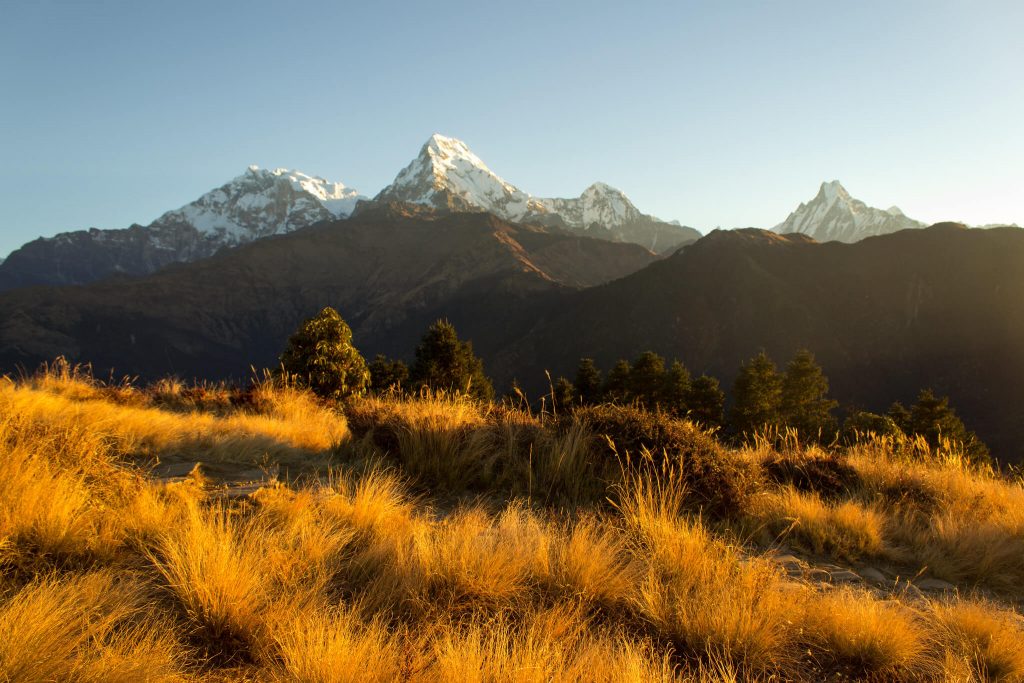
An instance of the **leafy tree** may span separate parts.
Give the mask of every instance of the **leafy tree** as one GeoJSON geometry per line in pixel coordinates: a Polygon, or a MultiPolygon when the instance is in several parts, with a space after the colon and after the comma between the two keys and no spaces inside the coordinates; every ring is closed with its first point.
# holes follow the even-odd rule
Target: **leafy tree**
{"type": "Polygon", "coordinates": [[[686,402],[691,420],[707,427],[720,427],[723,423],[725,394],[720,388],[718,379],[707,375],[702,375],[691,382],[687,395],[686,402]]]}
{"type": "Polygon", "coordinates": [[[594,404],[601,401],[601,374],[592,358],[582,358],[579,363],[573,384],[582,404],[594,404]]]}
{"type": "Polygon", "coordinates": [[[733,387],[733,397],[734,401],[730,414],[731,428],[738,434],[751,434],[768,426],[778,425],[780,421],[780,409],[782,390],[782,380],[774,363],[763,350],[757,356],[742,364],[733,387]]]}
{"type": "Polygon", "coordinates": [[[460,340],[453,325],[445,320],[439,320],[430,326],[415,350],[415,360],[409,376],[414,386],[463,392],[482,400],[490,400],[494,394],[493,386],[484,372],[482,360],[474,355],[471,342],[460,340]]]}
{"type": "Polygon", "coordinates": [[[324,398],[341,399],[364,393],[370,377],[365,361],[353,344],[351,330],[336,310],[327,306],[316,316],[305,321],[289,339],[279,361],[282,369],[294,377],[297,383],[310,389],[317,395],[324,398]]]}
{"type": "Polygon", "coordinates": [[[988,449],[973,432],[969,431],[950,405],[948,397],[937,397],[929,388],[920,392],[917,401],[909,412],[909,432],[924,437],[932,448],[938,447],[942,438],[963,444],[965,454],[972,462],[983,462],[989,460],[990,456],[988,449]]]}
{"type": "Polygon", "coordinates": [[[625,360],[621,360],[616,363],[608,374],[604,384],[603,391],[606,401],[624,403],[629,401],[631,397],[630,386],[630,364],[625,360]]]}
{"type": "Polygon", "coordinates": [[[400,390],[404,389],[409,377],[409,369],[406,363],[398,359],[389,359],[382,354],[378,354],[369,366],[371,388],[377,391],[383,391],[393,388],[400,390]]]}
{"type": "Polygon", "coordinates": [[[803,438],[812,440],[823,439],[828,440],[835,436],[837,424],[832,412],[838,403],[828,398],[829,385],[827,379],[810,351],[802,348],[787,365],[782,383],[781,404],[781,416],[783,423],[796,429],[803,438]]]}
{"type": "Polygon", "coordinates": [[[654,408],[658,403],[662,393],[665,371],[665,362],[661,356],[651,351],[647,351],[639,355],[634,361],[630,369],[628,385],[631,399],[638,399],[646,408],[654,408]]]}
{"type": "Polygon", "coordinates": [[[564,377],[560,377],[554,384],[552,398],[555,411],[570,412],[575,405],[577,393],[573,383],[564,377]]]}
{"type": "Polygon", "coordinates": [[[688,408],[688,397],[691,386],[691,376],[686,367],[680,361],[674,361],[664,373],[660,395],[660,404],[667,411],[677,415],[682,415],[686,413],[688,408]]]}

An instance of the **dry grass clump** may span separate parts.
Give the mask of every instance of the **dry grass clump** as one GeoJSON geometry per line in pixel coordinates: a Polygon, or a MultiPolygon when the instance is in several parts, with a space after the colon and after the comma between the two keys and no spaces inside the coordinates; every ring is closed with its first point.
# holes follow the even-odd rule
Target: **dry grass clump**
{"type": "Polygon", "coordinates": [[[348,408],[347,414],[355,432],[398,460],[404,471],[428,485],[451,491],[458,491],[494,481],[496,461],[493,435],[485,428],[488,419],[475,401],[457,394],[426,393],[418,399],[398,402],[372,398],[356,402],[348,408]]]}
{"type": "Polygon", "coordinates": [[[466,626],[446,626],[430,639],[425,654],[430,664],[414,679],[440,683],[444,681],[491,682],[507,683],[560,681],[571,682],[612,682],[671,681],[679,680],[669,652],[660,652],[648,641],[634,640],[590,623],[573,603],[561,603],[548,608],[533,611],[518,619],[502,615],[488,619],[479,619],[466,626]]]}
{"type": "Polygon", "coordinates": [[[891,545],[902,549],[931,574],[954,583],[972,583],[1015,594],[1024,583],[1024,488],[1021,481],[1002,476],[990,468],[977,467],[958,457],[931,458],[922,462],[898,458],[886,451],[887,444],[872,442],[851,450],[850,461],[861,473],[863,486],[857,497],[879,501],[885,514],[885,533],[891,545]]]}
{"type": "Polygon", "coordinates": [[[0,680],[16,683],[35,683],[43,681],[94,681],[98,682],[187,681],[183,669],[189,659],[189,650],[178,640],[174,626],[146,609],[151,596],[145,587],[136,581],[109,571],[101,571],[68,578],[49,576],[36,580],[0,601],[0,680]]]}
{"type": "Polygon", "coordinates": [[[700,521],[684,516],[687,491],[679,468],[667,462],[657,477],[650,470],[627,472],[624,483],[620,486],[617,505],[632,536],[637,555],[644,558],[648,566],[636,600],[638,612],[683,652],[716,654],[738,662],[745,671],[756,673],[784,667],[794,635],[793,623],[801,608],[801,594],[787,589],[778,567],[757,557],[746,557],[722,539],[714,538],[700,521]]]}
{"type": "Polygon", "coordinates": [[[1024,680],[1024,622],[1018,614],[988,603],[954,601],[933,604],[931,613],[936,633],[936,638],[946,654],[946,666],[964,679],[975,680],[1010,681],[1024,680]]]}
{"type": "Polygon", "coordinates": [[[268,573],[262,560],[265,555],[264,530],[257,521],[238,520],[225,507],[208,510],[192,509],[181,524],[168,529],[158,540],[150,559],[191,625],[191,634],[213,653],[231,653],[232,658],[249,658],[258,638],[263,637],[263,613],[271,598],[268,573]]]}
{"type": "Polygon", "coordinates": [[[71,425],[57,429],[40,428],[28,415],[18,413],[0,387],[0,567],[7,565],[29,571],[72,564],[83,565],[112,557],[122,540],[122,523],[110,509],[134,495],[143,485],[138,475],[118,465],[104,436],[82,425],[71,425]]]}
{"type": "Polygon", "coordinates": [[[399,640],[386,624],[378,619],[365,623],[354,609],[323,607],[319,609],[302,609],[275,622],[271,637],[274,645],[273,656],[268,658],[269,681],[302,681],[312,683],[385,683],[402,679],[403,663],[399,640]]]}
{"type": "Polygon", "coordinates": [[[894,601],[883,601],[864,591],[847,588],[838,588],[819,595],[803,617],[803,629],[807,639],[821,652],[841,668],[858,677],[870,675],[883,680],[927,679],[932,662],[928,656],[929,639],[921,619],[914,612],[894,601]]]}
{"type": "Polygon", "coordinates": [[[815,447],[810,448],[775,451],[770,451],[762,463],[766,476],[776,484],[788,485],[803,493],[814,493],[826,500],[838,500],[847,496],[859,486],[859,478],[857,470],[847,462],[846,457],[833,453],[826,453],[815,447]]]}
{"type": "Polygon", "coordinates": [[[881,555],[885,547],[885,519],[882,514],[868,506],[849,500],[838,503],[827,503],[815,494],[800,492],[790,486],[777,492],[767,493],[758,497],[751,507],[751,517],[759,524],[763,524],[780,540],[787,540],[815,554],[826,554],[840,559],[851,560],[881,555]]]}

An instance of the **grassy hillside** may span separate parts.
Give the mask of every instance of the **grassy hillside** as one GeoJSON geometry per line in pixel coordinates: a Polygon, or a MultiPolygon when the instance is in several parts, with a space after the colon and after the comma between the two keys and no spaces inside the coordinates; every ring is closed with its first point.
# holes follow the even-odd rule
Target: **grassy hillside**
{"type": "Polygon", "coordinates": [[[63,365],[34,377],[0,383],[0,681],[298,681],[1013,680],[1024,679],[1024,488],[1020,479],[967,465],[952,446],[931,452],[922,442],[866,438],[840,452],[803,447],[788,435],[770,435],[753,448],[729,449],[691,424],[625,407],[601,406],[555,416],[445,396],[368,398],[341,407],[319,404],[303,393],[267,384],[245,392],[165,381],[146,388],[101,385],[63,365]]]}

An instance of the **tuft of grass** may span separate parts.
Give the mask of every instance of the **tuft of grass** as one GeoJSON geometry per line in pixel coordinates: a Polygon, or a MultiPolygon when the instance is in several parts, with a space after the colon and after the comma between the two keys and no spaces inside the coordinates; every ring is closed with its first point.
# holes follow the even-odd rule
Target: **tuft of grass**
{"type": "Polygon", "coordinates": [[[973,602],[953,601],[932,604],[932,609],[937,641],[946,655],[949,668],[956,672],[966,673],[965,678],[973,680],[1009,681],[1024,680],[1024,622],[1018,614],[987,602],[973,602]]]}
{"type": "Polygon", "coordinates": [[[308,683],[384,683],[402,679],[402,655],[399,642],[382,621],[376,619],[365,624],[354,609],[325,608],[319,609],[307,609],[279,620],[274,624],[273,639],[274,647],[273,656],[269,659],[270,681],[302,681],[308,683]]]}
{"type": "Polygon", "coordinates": [[[794,635],[793,624],[804,596],[787,588],[776,566],[757,557],[744,557],[739,550],[720,539],[714,538],[700,520],[685,515],[686,485],[681,471],[669,462],[656,477],[652,470],[626,472],[624,483],[619,486],[617,506],[632,537],[636,555],[645,558],[647,569],[635,600],[639,615],[672,641],[679,651],[699,655],[711,653],[738,662],[743,670],[756,674],[784,666],[794,635]]]}
{"type": "Polygon", "coordinates": [[[507,683],[559,681],[572,682],[606,682],[675,681],[677,677],[669,653],[659,654],[649,642],[632,640],[589,623],[572,603],[560,603],[549,608],[531,611],[518,620],[504,616],[488,619],[478,619],[465,626],[445,625],[429,641],[429,663],[417,679],[424,681],[454,681],[507,683]]]}
{"type": "Polygon", "coordinates": [[[258,640],[265,637],[263,613],[271,598],[269,580],[261,561],[266,552],[263,538],[266,532],[262,522],[240,520],[228,509],[222,506],[206,510],[192,508],[181,522],[159,537],[149,558],[163,579],[167,588],[182,610],[191,628],[191,633],[211,656],[227,660],[248,659],[258,640]]]}
{"type": "Polygon", "coordinates": [[[31,683],[66,680],[123,682],[142,681],[185,681],[183,667],[189,658],[189,652],[178,639],[173,625],[148,613],[144,607],[152,597],[142,585],[107,570],[70,578],[46,577],[29,583],[0,604],[0,679],[12,683],[31,683]]]}
{"type": "Polygon", "coordinates": [[[759,497],[751,509],[750,515],[758,524],[763,524],[781,539],[789,540],[816,554],[825,554],[848,560],[882,555],[885,545],[885,518],[877,510],[854,501],[828,504],[815,494],[802,493],[790,486],[777,493],[767,493],[759,497]]]}
{"type": "Polygon", "coordinates": [[[928,678],[928,637],[917,614],[895,602],[879,600],[867,592],[844,587],[822,593],[811,607],[805,611],[802,622],[804,633],[822,655],[829,658],[856,677],[871,676],[884,679],[899,680],[928,678]]]}

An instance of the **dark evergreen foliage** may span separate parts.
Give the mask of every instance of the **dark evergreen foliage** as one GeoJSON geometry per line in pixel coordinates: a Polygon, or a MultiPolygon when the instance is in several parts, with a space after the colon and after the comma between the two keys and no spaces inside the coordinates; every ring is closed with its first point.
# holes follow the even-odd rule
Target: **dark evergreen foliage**
{"type": "Polygon", "coordinates": [[[752,359],[742,365],[733,387],[733,404],[730,414],[730,427],[735,434],[749,436],[762,429],[779,425],[782,390],[782,380],[773,361],[762,351],[752,359]]]}
{"type": "Polygon", "coordinates": [[[707,375],[702,375],[692,381],[687,395],[686,402],[688,409],[688,417],[693,421],[705,427],[721,427],[724,422],[724,410],[725,394],[720,388],[718,379],[707,375]]]}
{"type": "Polygon", "coordinates": [[[780,411],[782,423],[797,430],[798,434],[805,440],[828,442],[835,437],[837,423],[832,413],[838,404],[828,397],[829,385],[827,379],[810,351],[804,349],[797,352],[792,360],[788,363],[782,383],[780,411]]]}
{"type": "Polygon", "coordinates": [[[463,392],[482,400],[490,400],[494,394],[493,386],[484,372],[482,360],[474,355],[471,342],[460,340],[453,325],[445,320],[439,320],[430,326],[415,351],[415,361],[409,375],[412,386],[463,392]]]}
{"type": "Polygon", "coordinates": [[[582,358],[579,363],[573,384],[577,395],[581,403],[589,405],[600,402],[602,392],[600,371],[592,358],[582,358]]]}
{"type": "Polygon", "coordinates": [[[399,359],[390,359],[379,353],[369,365],[371,387],[376,391],[386,391],[391,389],[402,390],[406,387],[409,378],[410,370],[406,363],[399,359]]]}
{"type": "Polygon", "coordinates": [[[630,387],[630,364],[625,360],[619,360],[608,373],[603,388],[604,399],[609,402],[626,403],[632,398],[630,387]]]}
{"type": "Polygon", "coordinates": [[[628,383],[630,399],[638,401],[645,407],[652,409],[657,406],[661,397],[665,367],[664,359],[659,355],[651,351],[647,351],[640,354],[634,361],[630,369],[628,383]]]}
{"type": "Polygon", "coordinates": [[[326,307],[316,316],[305,321],[289,339],[286,347],[279,360],[282,369],[291,375],[299,385],[307,387],[322,398],[343,399],[364,393],[370,378],[365,361],[353,344],[351,330],[335,309],[326,307]]]}
{"type": "Polygon", "coordinates": [[[686,367],[680,361],[674,361],[664,373],[662,378],[659,405],[666,411],[678,416],[686,415],[688,408],[688,399],[691,386],[691,376],[686,367]]]}

